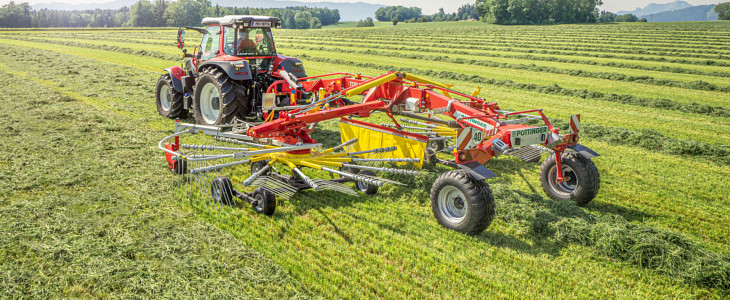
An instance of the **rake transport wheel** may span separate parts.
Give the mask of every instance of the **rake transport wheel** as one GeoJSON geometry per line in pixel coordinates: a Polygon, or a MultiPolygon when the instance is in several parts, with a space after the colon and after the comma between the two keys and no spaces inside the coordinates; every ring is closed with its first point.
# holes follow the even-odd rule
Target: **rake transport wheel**
{"type": "Polygon", "coordinates": [[[565,152],[561,157],[563,172],[565,181],[561,183],[556,182],[557,177],[555,155],[550,155],[543,163],[540,170],[540,179],[543,190],[550,198],[557,200],[572,200],[579,206],[585,206],[594,199],[598,192],[600,184],[600,175],[597,168],[593,162],[577,153],[569,153],[565,152]]]}
{"type": "Polygon", "coordinates": [[[220,125],[230,123],[235,116],[239,113],[239,104],[245,96],[240,94],[241,90],[237,86],[225,73],[218,69],[214,68],[209,68],[204,70],[198,79],[195,86],[193,110],[195,119],[197,124],[208,125],[220,125]]]}
{"type": "Polygon", "coordinates": [[[184,108],[183,103],[183,93],[175,91],[169,74],[164,74],[158,79],[155,98],[158,112],[162,116],[174,119],[187,117],[187,112],[184,108]]]}
{"type": "MultiPolygon", "coordinates": [[[[379,188],[377,185],[370,184],[359,181],[355,181],[355,185],[357,189],[364,193],[368,195],[371,195],[376,194],[379,188]]],[[[368,170],[364,170],[357,173],[358,175],[362,175],[376,177],[376,174],[373,172],[368,170]]]]}
{"type": "Polygon", "coordinates": [[[211,183],[211,194],[214,202],[220,203],[226,205],[233,205],[233,190],[231,182],[227,177],[222,176],[214,179],[211,183]]]}
{"type": "Polygon", "coordinates": [[[273,215],[274,211],[275,211],[276,205],[275,195],[261,188],[257,188],[254,192],[253,197],[257,202],[252,203],[253,209],[258,213],[268,215],[273,215]]]}
{"type": "Polygon", "coordinates": [[[487,183],[482,180],[476,180],[464,170],[453,170],[442,174],[437,178],[432,187],[430,196],[432,209],[435,217],[442,226],[449,228],[468,235],[475,235],[480,233],[490,225],[495,215],[495,205],[493,195],[487,183]]]}

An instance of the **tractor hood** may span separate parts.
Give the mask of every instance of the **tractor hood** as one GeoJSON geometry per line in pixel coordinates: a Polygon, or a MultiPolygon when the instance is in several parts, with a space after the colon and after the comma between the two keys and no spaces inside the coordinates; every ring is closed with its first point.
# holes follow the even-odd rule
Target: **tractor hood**
{"type": "Polygon", "coordinates": [[[277,54],[274,58],[273,63],[273,70],[276,71],[283,69],[289,73],[294,74],[298,78],[306,77],[307,76],[304,69],[303,64],[299,59],[292,57],[285,56],[277,54]]]}

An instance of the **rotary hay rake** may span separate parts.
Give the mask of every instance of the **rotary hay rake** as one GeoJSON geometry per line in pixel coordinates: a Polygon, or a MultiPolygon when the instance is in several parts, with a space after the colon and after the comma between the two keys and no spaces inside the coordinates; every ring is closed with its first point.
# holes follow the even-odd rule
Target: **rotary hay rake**
{"type": "Polygon", "coordinates": [[[336,73],[297,79],[282,70],[283,79],[273,83],[264,97],[264,122],[250,123],[238,120],[229,125],[215,126],[175,123],[175,133],[161,140],[158,146],[164,151],[170,171],[179,175],[175,181],[177,196],[197,198],[207,209],[236,204],[237,199],[250,203],[256,212],[270,215],[274,213],[277,198],[287,200],[300,190],[333,191],[356,197],[358,193],[343,183],[354,182],[356,189],[366,194],[375,194],[380,186],[400,183],[375,175],[385,172],[416,176],[424,163],[439,163],[456,169],[442,174],[434,182],[431,191],[431,204],[434,215],[443,226],[468,234],[478,234],[489,226],[495,213],[493,196],[485,179],[497,176],[483,165],[499,155],[511,155],[527,161],[537,162],[545,152],[551,155],[543,162],[540,174],[543,190],[553,199],[574,201],[579,205],[585,205],[597,195],[600,181],[598,171],[590,159],[598,154],[579,143],[580,115],[571,116],[569,134],[560,135],[540,109],[515,112],[502,111],[497,104],[477,97],[478,90],[469,95],[452,90],[450,86],[401,72],[391,72],[375,77],[344,73],[336,73]],[[317,123],[338,118],[342,144],[326,149],[310,136],[317,123]],[[282,96],[291,97],[291,107],[267,106],[267,100],[282,96]],[[371,114],[384,114],[381,119],[391,122],[376,124],[369,122],[371,114]],[[355,96],[363,96],[359,103],[348,99],[355,96]],[[193,141],[181,144],[181,138],[193,141]]]}

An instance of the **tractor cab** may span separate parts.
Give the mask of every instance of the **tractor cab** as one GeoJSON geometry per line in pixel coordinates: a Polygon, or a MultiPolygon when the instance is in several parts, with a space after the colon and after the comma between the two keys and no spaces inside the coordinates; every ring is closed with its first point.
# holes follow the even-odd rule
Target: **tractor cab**
{"type": "Polygon", "coordinates": [[[200,60],[201,62],[216,58],[229,61],[247,59],[254,70],[267,70],[276,52],[270,27],[280,27],[280,22],[278,18],[262,16],[245,16],[235,15],[215,18],[204,18],[202,22],[207,27],[199,49],[202,54],[200,60]]]}
{"type": "MultiPolygon", "coordinates": [[[[271,28],[280,28],[280,21],[277,17],[241,15],[232,15],[221,17],[208,17],[201,20],[205,28],[185,27],[185,29],[196,31],[203,35],[201,42],[195,46],[191,55],[185,48],[185,31],[182,27],[178,30],[177,45],[184,53],[185,61],[182,68],[174,66],[166,69],[167,74],[163,74],[158,82],[156,97],[160,114],[172,118],[180,118],[186,116],[191,109],[198,124],[211,125],[229,124],[236,117],[240,120],[255,118],[261,119],[280,107],[297,106],[290,103],[291,94],[283,90],[272,91],[275,82],[281,82],[285,79],[293,83],[290,87],[300,90],[295,81],[306,76],[301,60],[277,54],[271,28]]],[[[310,94],[299,91],[301,99],[309,99],[310,94]]]]}

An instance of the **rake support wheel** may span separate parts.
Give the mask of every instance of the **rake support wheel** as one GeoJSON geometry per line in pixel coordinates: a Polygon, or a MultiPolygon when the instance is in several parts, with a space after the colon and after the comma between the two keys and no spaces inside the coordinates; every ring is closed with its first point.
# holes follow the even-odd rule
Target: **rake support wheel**
{"type": "Polygon", "coordinates": [[[556,183],[557,175],[555,154],[550,155],[543,163],[540,170],[540,179],[543,190],[549,197],[555,200],[570,200],[575,202],[579,206],[585,206],[593,200],[599,191],[600,183],[600,175],[598,169],[592,161],[575,152],[565,152],[561,157],[562,167],[566,181],[562,183],[556,183]]]}
{"type": "Polygon", "coordinates": [[[480,233],[490,225],[495,215],[495,205],[493,196],[488,184],[482,180],[476,180],[464,170],[453,170],[442,174],[436,179],[432,187],[430,196],[432,209],[434,215],[440,224],[445,227],[469,235],[475,235],[480,233]]]}
{"type": "Polygon", "coordinates": [[[157,84],[155,97],[158,113],[163,116],[173,119],[187,117],[187,111],[185,110],[183,105],[184,99],[182,92],[178,92],[174,89],[171,78],[169,74],[162,74],[158,80],[157,84]]]}
{"type": "Polygon", "coordinates": [[[268,216],[273,215],[276,207],[276,202],[275,195],[261,188],[257,188],[253,193],[253,197],[256,201],[252,203],[253,209],[258,213],[268,215],[268,216]]]}
{"type": "Polygon", "coordinates": [[[231,182],[227,177],[224,176],[213,179],[211,183],[211,194],[214,202],[219,203],[226,205],[233,205],[233,190],[231,182]]]}
{"type": "MultiPolygon", "coordinates": [[[[362,192],[368,195],[371,195],[376,194],[379,188],[377,185],[370,184],[363,182],[359,181],[355,181],[356,188],[362,192]]],[[[358,175],[362,175],[376,177],[376,174],[373,172],[368,170],[364,170],[357,173],[358,175]]]]}

